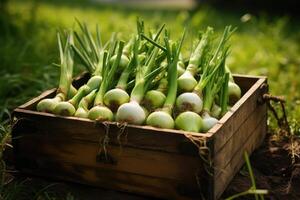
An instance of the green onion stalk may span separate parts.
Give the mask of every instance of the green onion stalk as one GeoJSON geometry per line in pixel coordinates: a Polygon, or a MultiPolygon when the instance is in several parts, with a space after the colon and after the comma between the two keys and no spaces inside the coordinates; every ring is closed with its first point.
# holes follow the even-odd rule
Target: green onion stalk
{"type": "Polygon", "coordinates": [[[93,103],[96,95],[97,90],[96,89],[94,90],[87,95],[81,99],[78,105],[78,107],[74,115],[75,117],[84,118],[88,118],[88,114],[90,105],[93,103]]]}
{"type": "Polygon", "coordinates": [[[168,82],[166,78],[162,78],[159,82],[157,89],[150,90],[146,93],[144,98],[143,101],[143,105],[148,109],[146,110],[152,111],[160,107],[162,107],[166,99],[165,91],[167,90],[168,82]]]}
{"type": "Polygon", "coordinates": [[[70,32],[67,37],[67,40],[65,45],[63,49],[60,33],[57,33],[58,43],[60,55],[60,70],[61,68],[59,86],[57,90],[56,95],[55,97],[50,99],[51,98],[41,100],[37,105],[37,110],[41,112],[44,112],[53,113],[54,109],[59,102],[66,100],[66,99],[68,95],[72,80],[73,66],[73,52],[71,48],[71,46],[73,43],[73,34],[70,32]]]}
{"type": "Polygon", "coordinates": [[[189,63],[183,74],[178,78],[178,87],[179,91],[184,92],[189,92],[193,91],[193,90],[197,84],[197,82],[195,78],[195,76],[197,73],[199,65],[200,65],[204,55],[205,50],[208,45],[210,37],[211,33],[212,35],[213,29],[209,27],[208,27],[206,32],[201,39],[198,44],[196,48],[190,57],[189,63]]]}
{"type": "MultiPolygon", "coordinates": [[[[194,88],[193,92],[187,92],[183,93],[177,97],[176,103],[176,107],[178,112],[191,111],[196,113],[200,113],[203,107],[203,90],[209,82],[211,82],[212,77],[218,72],[218,68],[221,66],[222,58],[222,54],[224,58],[224,53],[226,53],[226,43],[231,35],[230,28],[226,27],[217,48],[211,57],[210,52],[205,55],[203,59],[203,65],[202,67],[203,71],[199,81],[194,88]]],[[[205,40],[207,43],[206,35],[210,35],[212,29],[208,28],[208,29],[202,38],[200,42],[205,40]]]]}
{"type": "MultiPolygon", "coordinates": [[[[228,73],[226,73],[223,77],[219,77],[215,76],[214,81],[215,82],[210,82],[205,89],[204,103],[203,108],[202,117],[203,121],[203,125],[201,130],[202,132],[206,132],[210,129],[216,124],[218,123],[218,119],[214,117],[211,116],[210,112],[216,96],[220,90],[222,86],[227,86],[226,80],[228,79],[228,73]]],[[[221,107],[221,113],[224,114],[224,112],[227,112],[226,98],[223,98],[223,104],[221,107]],[[226,107],[224,110],[224,105],[226,105],[226,107]]]]}
{"type": "Polygon", "coordinates": [[[216,124],[218,123],[218,119],[217,118],[212,116],[212,111],[211,111],[216,98],[218,97],[220,102],[219,103],[221,107],[221,116],[225,114],[227,112],[228,98],[228,86],[229,74],[225,69],[225,64],[226,58],[228,54],[228,47],[224,47],[224,50],[220,56],[222,60],[221,61],[219,65],[218,71],[219,72],[214,75],[212,79],[207,85],[204,91],[205,95],[204,96],[204,100],[202,116],[203,120],[202,132],[206,132],[210,129],[216,124]]]}
{"type": "Polygon", "coordinates": [[[210,113],[212,117],[219,119],[221,115],[221,111],[222,111],[219,103],[218,105],[216,102],[214,102],[211,109],[211,113],[210,113]]]}
{"type": "Polygon", "coordinates": [[[101,83],[102,79],[101,73],[102,69],[103,50],[100,39],[100,33],[97,28],[97,43],[93,38],[90,32],[87,28],[85,24],[84,25],[80,24],[83,34],[81,38],[75,31],[74,33],[79,44],[81,49],[77,48],[74,44],[72,47],[74,51],[85,67],[90,70],[90,72],[92,75],[88,82],[79,88],[77,92],[70,100],[61,102],[57,104],[53,112],[58,115],[71,116],[75,114],[76,110],[81,99],[95,89],[99,88],[101,83]]]}
{"type": "Polygon", "coordinates": [[[68,94],[67,99],[69,99],[75,96],[78,91],[71,83],[68,94]]]}
{"type": "Polygon", "coordinates": [[[156,47],[150,55],[146,60],[146,65],[142,66],[139,62],[136,57],[132,59],[136,59],[136,65],[137,63],[136,70],[135,85],[131,92],[130,98],[130,102],[124,104],[119,107],[116,114],[116,120],[120,122],[125,122],[127,123],[140,125],[143,124],[146,118],[147,114],[146,110],[140,105],[140,104],[143,99],[147,89],[147,86],[151,80],[150,78],[146,78],[153,70],[155,66],[155,59],[158,55],[159,49],[156,47]]]}
{"type": "MultiPolygon", "coordinates": [[[[113,113],[110,108],[106,107],[104,103],[104,96],[113,80],[114,76],[119,65],[122,53],[124,47],[124,43],[125,42],[121,41],[118,44],[117,57],[112,66],[108,62],[107,64],[107,60],[109,60],[108,55],[110,53],[106,52],[104,53],[103,60],[104,67],[103,70],[103,79],[100,87],[95,98],[94,105],[95,106],[89,110],[88,117],[89,119],[103,121],[112,121],[114,117],[113,113]]],[[[114,53],[114,50],[109,51],[114,53]]]]}
{"type": "MultiPolygon", "coordinates": [[[[197,132],[201,131],[206,132],[214,125],[219,121],[215,118],[211,117],[209,113],[211,108],[218,93],[223,83],[225,78],[224,74],[225,70],[224,71],[225,60],[227,55],[228,49],[226,43],[232,33],[231,27],[226,27],[224,31],[223,35],[215,52],[211,59],[208,59],[203,69],[203,73],[197,86],[195,87],[196,93],[194,92],[199,98],[203,97],[203,102],[193,109],[198,108],[198,109],[203,106],[203,111],[202,118],[198,113],[191,111],[187,111],[180,113],[177,117],[175,121],[175,125],[177,129],[185,130],[186,131],[197,132]],[[206,95],[202,95],[202,90],[203,92],[206,95]],[[201,94],[197,93],[201,91],[201,94]]],[[[184,102],[189,102],[187,101],[178,101],[179,96],[176,103],[178,104],[183,103],[179,106],[184,106],[184,102]]],[[[192,102],[197,102],[193,100],[192,102]]]]}
{"type": "MultiPolygon", "coordinates": [[[[120,60],[118,68],[118,72],[119,71],[123,72],[128,65],[130,61],[130,56],[135,39],[135,36],[132,36],[132,37],[124,47],[123,50],[120,60]]],[[[115,61],[117,57],[117,55],[113,55],[110,59],[110,66],[111,64],[112,66],[115,61]]]]}
{"type": "Polygon", "coordinates": [[[177,92],[177,67],[178,59],[179,55],[185,35],[185,30],[175,53],[170,52],[170,47],[168,38],[165,38],[165,43],[167,47],[168,73],[168,91],[166,99],[163,105],[163,108],[154,112],[149,115],[146,122],[147,124],[148,125],[156,127],[163,128],[173,129],[175,124],[174,120],[172,116],[173,109],[176,98],[177,92]]]}
{"type": "MultiPolygon", "coordinates": [[[[166,97],[165,93],[167,92],[168,84],[168,80],[165,73],[162,72],[157,76],[155,80],[152,81],[157,88],[151,90],[146,93],[143,101],[143,105],[151,112],[158,108],[162,107],[166,99],[166,97]],[[157,87],[157,83],[158,81],[158,85],[157,87]]],[[[161,65],[162,68],[167,68],[169,64],[165,60],[165,59],[168,55],[166,54],[171,54],[172,50],[169,51],[171,52],[167,52],[167,48],[160,53],[156,60],[156,65],[161,65]]],[[[171,47],[177,48],[176,47],[175,43],[170,40],[164,43],[167,44],[167,42],[171,49],[171,47]]],[[[174,54],[177,50],[178,49],[174,49],[174,54]]],[[[168,38],[167,34],[165,38],[168,38]]]]}
{"type": "Polygon", "coordinates": [[[134,39],[133,50],[133,55],[128,64],[121,74],[117,84],[115,88],[110,90],[104,94],[104,104],[108,107],[114,112],[116,112],[119,107],[120,106],[125,103],[129,103],[130,97],[126,90],[128,84],[128,80],[133,73],[136,65],[135,59],[133,59],[139,55],[137,55],[138,51],[138,43],[136,38],[134,39]]]}
{"type": "Polygon", "coordinates": [[[179,78],[182,74],[183,76],[183,74],[185,71],[185,66],[183,61],[181,60],[179,60],[177,64],[177,73],[179,78]]]}

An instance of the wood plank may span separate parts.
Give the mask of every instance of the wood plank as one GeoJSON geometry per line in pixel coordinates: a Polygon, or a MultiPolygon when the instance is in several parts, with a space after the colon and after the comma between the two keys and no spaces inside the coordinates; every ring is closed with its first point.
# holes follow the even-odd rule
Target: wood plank
{"type": "MultiPolygon", "coordinates": [[[[139,178],[133,191],[143,190],[146,194],[150,194],[142,183],[152,179],[167,180],[173,183],[183,181],[188,189],[196,179],[191,172],[195,171],[199,164],[194,162],[198,159],[198,152],[196,147],[187,139],[186,135],[204,139],[213,144],[211,148],[215,157],[215,166],[225,169],[224,171],[216,169],[214,173],[215,180],[212,187],[208,182],[204,183],[206,192],[213,190],[214,198],[219,197],[231,179],[238,170],[243,160],[243,147],[252,151],[259,137],[256,130],[252,131],[243,126],[256,127],[252,119],[259,120],[254,117],[257,106],[257,100],[263,95],[259,87],[267,81],[265,77],[242,76],[236,75],[235,80],[242,88],[244,95],[220,121],[207,134],[199,133],[191,133],[177,130],[159,129],[147,126],[121,125],[115,122],[102,123],[73,117],[65,117],[34,111],[38,100],[31,101],[15,110],[15,115],[18,119],[17,124],[13,130],[13,135],[24,137],[18,140],[14,140],[15,151],[19,158],[34,162],[38,161],[45,169],[40,173],[45,175],[51,168],[51,162],[60,165],[69,166],[79,174],[86,172],[85,177],[95,178],[95,173],[104,173],[100,176],[106,176],[107,172],[113,174],[122,174],[122,178],[115,181],[125,181],[120,190],[131,187],[131,181],[124,177],[138,177],[143,176],[143,180],[139,178]],[[117,165],[97,163],[95,159],[99,144],[107,132],[110,140],[109,153],[118,160],[117,165]],[[240,141],[240,149],[235,145],[235,141],[240,141]],[[120,153],[119,149],[120,144],[124,150],[120,153]],[[240,134],[242,131],[247,134],[240,134]]],[[[76,88],[83,83],[83,79],[87,80],[88,76],[76,80],[76,88]]],[[[63,179],[67,179],[68,170],[61,173],[63,179]]],[[[112,181],[110,188],[116,188],[119,183],[112,181]]],[[[173,194],[172,196],[166,195],[167,199],[181,198],[173,194]]],[[[148,187],[158,186],[160,184],[153,181],[148,187]]],[[[209,179],[207,174],[200,172],[204,179],[209,179]]],[[[104,178],[100,180],[105,185],[109,177],[104,178]]],[[[43,93],[44,97],[56,93],[43,93]]],[[[160,187],[167,189],[165,181],[160,187]]],[[[163,192],[153,189],[155,194],[163,192]]],[[[53,167],[59,171],[60,166],[53,167]]],[[[264,124],[258,127],[263,129],[264,124]]],[[[83,178],[82,182],[86,182],[83,178]]]]}
{"type": "Polygon", "coordinates": [[[231,112],[227,112],[220,120],[218,125],[214,127],[209,131],[213,133],[214,143],[214,151],[216,155],[218,151],[219,151],[232,136],[240,126],[242,124],[247,120],[249,113],[251,113],[256,109],[258,102],[257,102],[261,95],[262,95],[260,90],[259,89],[264,82],[265,84],[266,79],[259,79],[235,105],[231,108],[231,112]]]}
{"type": "Polygon", "coordinates": [[[252,86],[257,82],[259,78],[265,78],[263,77],[259,77],[255,76],[255,77],[247,75],[233,75],[234,79],[234,80],[239,86],[241,88],[242,94],[245,94],[251,87],[252,86]]]}
{"type": "Polygon", "coordinates": [[[68,138],[71,140],[80,140],[90,142],[98,143],[101,138],[108,132],[109,139],[111,144],[119,146],[125,146],[143,149],[177,153],[187,155],[198,156],[198,150],[196,147],[185,135],[191,135],[200,139],[210,136],[205,134],[191,133],[177,130],[161,129],[145,126],[138,126],[132,125],[120,126],[120,124],[113,122],[100,123],[87,119],[80,119],[73,117],[62,117],[51,114],[25,110],[20,110],[16,109],[15,115],[25,122],[20,121],[18,126],[27,126],[31,124],[29,128],[30,133],[22,133],[22,131],[26,130],[26,127],[21,127],[19,133],[15,133],[22,135],[27,134],[46,135],[58,138],[68,138]],[[33,133],[32,130],[36,130],[33,133]]]}
{"type": "Polygon", "coordinates": [[[191,187],[191,186],[187,187],[184,183],[177,181],[134,174],[108,170],[99,170],[98,168],[82,166],[80,165],[48,161],[46,161],[44,166],[52,166],[44,168],[42,167],[33,170],[32,168],[23,168],[22,171],[23,173],[55,179],[74,182],[96,186],[111,189],[149,196],[166,199],[199,199],[199,190],[198,186],[191,187]]]}
{"type": "Polygon", "coordinates": [[[266,104],[258,106],[253,112],[252,112],[244,123],[240,125],[237,130],[232,136],[219,151],[214,156],[214,163],[215,175],[218,176],[218,175],[221,171],[231,160],[231,159],[235,154],[238,151],[242,148],[246,141],[253,132],[256,127],[257,129],[257,125],[261,123],[261,121],[266,119],[266,104]]]}
{"type": "Polygon", "coordinates": [[[262,142],[266,133],[267,125],[266,121],[267,119],[267,115],[266,115],[264,120],[261,120],[261,122],[246,141],[240,150],[234,155],[232,159],[229,163],[218,176],[215,177],[214,186],[214,191],[215,199],[218,199],[222,194],[226,188],[226,187],[230,182],[233,178],[234,176],[239,170],[244,163],[244,151],[247,151],[249,155],[254,151],[254,149],[258,147],[262,142]]]}
{"type": "Polygon", "coordinates": [[[70,163],[79,164],[85,166],[98,167],[99,170],[108,169],[116,171],[125,172],[144,175],[161,178],[166,178],[180,180],[184,180],[187,182],[192,182],[196,179],[196,175],[199,170],[201,170],[201,158],[182,155],[166,153],[164,152],[156,152],[127,147],[121,148],[113,146],[106,146],[107,154],[108,158],[113,158],[113,160],[105,160],[105,155],[103,151],[103,146],[98,144],[75,141],[63,140],[59,140],[48,137],[43,138],[34,136],[27,136],[19,139],[18,148],[23,150],[17,153],[23,157],[29,157],[38,159],[46,158],[49,160],[57,161],[63,163],[70,163]],[[100,161],[96,159],[98,153],[100,147],[102,151],[103,160],[100,161]]]}

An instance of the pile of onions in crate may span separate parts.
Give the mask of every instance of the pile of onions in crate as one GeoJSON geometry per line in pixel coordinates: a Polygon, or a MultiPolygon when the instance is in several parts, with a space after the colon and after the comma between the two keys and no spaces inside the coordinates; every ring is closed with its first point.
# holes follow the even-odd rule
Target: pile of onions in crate
{"type": "Polygon", "coordinates": [[[185,29],[180,38],[175,40],[170,38],[170,33],[163,24],[156,32],[145,31],[143,20],[137,20],[137,32],[126,42],[118,38],[116,34],[112,34],[109,41],[104,43],[101,39],[100,32],[97,27],[95,38],[85,24],[78,22],[81,32],[70,31],[63,35],[58,33],[58,43],[60,55],[60,67],[61,71],[59,85],[55,98],[41,100],[37,105],[36,110],[64,116],[72,116],[100,121],[116,121],[122,123],[141,125],[147,125],[160,128],[175,129],[193,132],[206,132],[215,125],[218,121],[241,96],[240,87],[235,83],[226,63],[226,59],[229,53],[229,40],[235,30],[229,26],[225,27],[222,35],[218,38],[214,33],[213,28],[209,27],[195,40],[189,58],[183,58],[181,51],[186,37],[185,29]],[[73,67],[76,60],[86,67],[91,76],[87,83],[76,89],[72,84],[73,67]]]}

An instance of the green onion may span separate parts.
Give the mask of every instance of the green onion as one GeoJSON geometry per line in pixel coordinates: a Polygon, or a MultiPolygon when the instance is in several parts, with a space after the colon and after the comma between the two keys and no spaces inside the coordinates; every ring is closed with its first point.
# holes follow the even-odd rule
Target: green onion
{"type": "Polygon", "coordinates": [[[229,103],[230,105],[234,105],[241,97],[241,90],[239,86],[234,82],[234,79],[232,75],[230,70],[226,64],[225,67],[226,70],[229,74],[228,91],[229,99],[229,103]]]}
{"type": "MultiPolygon", "coordinates": [[[[205,89],[204,102],[203,107],[203,111],[202,115],[203,121],[202,132],[206,132],[210,129],[216,124],[218,123],[218,119],[213,117],[210,113],[211,113],[211,109],[215,99],[221,88],[225,88],[223,92],[220,93],[222,93],[221,100],[221,112],[222,116],[226,111],[227,113],[227,104],[228,94],[226,91],[229,75],[230,74],[226,73],[222,75],[215,75],[212,79],[210,83],[208,83],[206,88],[205,89]]],[[[221,66],[224,66],[225,61],[227,53],[225,53],[222,61],[221,66]]],[[[219,69],[220,74],[224,73],[225,70],[222,70],[222,68],[219,69]]]]}
{"type": "Polygon", "coordinates": [[[166,97],[164,93],[166,92],[168,84],[168,82],[166,78],[162,78],[159,82],[158,88],[154,90],[150,90],[146,93],[144,98],[143,101],[143,105],[148,109],[146,110],[152,111],[162,106],[163,106],[164,103],[166,99],[166,97]]]}
{"type": "Polygon", "coordinates": [[[135,59],[133,58],[137,57],[138,49],[138,45],[139,45],[136,38],[135,37],[133,44],[133,55],[130,61],[122,73],[117,84],[116,88],[113,89],[108,91],[104,96],[104,104],[110,108],[113,112],[117,111],[120,105],[129,102],[130,97],[126,91],[127,87],[127,83],[130,76],[133,72],[136,65],[135,59]]]}
{"type": "Polygon", "coordinates": [[[51,99],[44,99],[40,101],[37,105],[37,110],[43,112],[47,112],[51,113],[55,110],[54,109],[59,102],[63,101],[67,98],[71,84],[72,80],[73,66],[73,52],[71,48],[71,46],[73,43],[73,37],[72,32],[68,33],[67,40],[64,48],[62,47],[62,43],[60,34],[58,32],[57,35],[59,48],[60,56],[60,70],[61,68],[59,86],[57,90],[57,93],[55,97],[51,99]]]}
{"type": "MultiPolygon", "coordinates": [[[[177,109],[179,112],[188,111],[192,111],[198,113],[200,113],[203,107],[203,90],[206,86],[208,83],[212,82],[212,79],[218,71],[222,57],[219,56],[223,54],[224,54],[225,50],[226,50],[225,45],[231,35],[231,33],[230,28],[225,28],[224,32],[217,48],[214,53],[212,57],[208,52],[207,55],[202,57],[203,61],[203,67],[202,65],[203,72],[201,75],[199,82],[195,85],[193,92],[186,92],[179,95],[176,101],[176,105],[177,109]]],[[[208,28],[208,29],[204,35],[201,40],[202,41],[204,40],[207,46],[207,39],[204,38],[207,38],[211,33],[212,29],[208,28]]]]}
{"type": "MultiPolygon", "coordinates": [[[[135,37],[134,35],[124,47],[123,52],[120,59],[118,69],[118,71],[123,71],[128,65],[130,61],[131,60],[129,60],[132,49],[133,44],[134,46],[135,37]]],[[[117,55],[115,55],[110,58],[110,65],[114,65],[113,64],[115,61],[117,57],[117,55]]]]}
{"type": "Polygon", "coordinates": [[[130,102],[122,105],[118,108],[116,115],[116,120],[120,122],[124,122],[138,125],[143,124],[146,118],[147,114],[145,110],[140,104],[144,97],[144,95],[147,89],[147,86],[151,80],[150,78],[146,79],[145,77],[151,73],[154,69],[155,65],[155,59],[158,54],[159,50],[158,47],[155,47],[152,52],[148,57],[146,60],[146,65],[144,66],[141,65],[136,57],[132,59],[136,59],[137,67],[136,65],[136,70],[135,85],[131,92],[130,98],[130,102]]]}
{"type": "Polygon", "coordinates": [[[75,117],[84,118],[88,118],[88,115],[89,107],[93,102],[96,95],[96,91],[98,90],[95,89],[86,96],[84,98],[83,97],[79,103],[78,107],[74,115],[75,117]]]}
{"type": "MultiPolygon", "coordinates": [[[[104,96],[106,92],[109,88],[112,82],[121,58],[122,52],[124,46],[124,42],[120,41],[118,44],[117,58],[111,67],[108,62],[107,64],[107,58],[109,53],[105,52],[103,58],[103,62],[104,66],[103,71],[103,79],[101,85],[97,94],[95,98],[94,105],[94,107],[90,110],[88,114],[88,118],[93,120],[108,121],[112,121],[113,119],[113,113],[109,108],[105,106],[104,101],[104,96]]],[[[110,51],[112,54],[114,51],[115,45],[112,44],[110,51]]],[[[113,43],[115,43],[114,40],[113,43]]]]}
{"type": "Polygon", "coordinates": [[[197,113],[189,111],[187,111],[178,115],[175,121],[175,124],[176,128],[182,130],[192,132],[199,132],[201,129],[203,125],[202,119],[197,113]]]}
{"type": "Polygon", "coordinates": [[[147,119],[146,124],[151,126],[163,128],[168,128],[170,129],[174,128],[175,123],[172,117],[172,113],[177,93],[177,66],[179,54],[182,46],[186,31],[184,31],[180,42],[174,54],[170,49],[170,46],[168,37],[165,38],[165,42],[167,49],[168,71],[168,93],[164,104],[162,109],[154,112],[149,115],[147,119]]]}
{"type": "Polygon", "coordinates": [[[198,44],[195,50],[192,54],[190,58],[189,63],[185,71],[178,79],[178,87],[180,91],[185,92],[189,92],[193,91],[193,90],[197,84],[197,82],[195,78],[194,77],[196,74],[198,70],[199,65],[200,65],[203,58],[204,53],[209,41],[211,33],[213,32],[213,28],[208,27],[206,32],[201,39],[198,44]]]}
{"type": "Polygon", "coordinates": [[[177,73],[179,77],[185,72],[185,66],[183,61],[179,60],[177,64],[177,72],[179,73],[177,73]]]}
{"type": "Polygon", "coordinates": [[[70,116],[74,115],[75,112],[81,99],[92,91],[100,86],[102,79],[101,73],[102,69],[102,65],[103,51],[100,41],[100,33],[97,28],[97,43],[92,37],[90,32],[87,27],[86,24],[82,24],[78,22],[80,27],[83,34],[81,38],[75,31],[76,38],[79,44],[83,45],[85,46],[81,46],[81,49],[76,48],[74,45],[72,46],[75,51],[76,55],[82,59],[80,59],[87,69],[93,69],[92,76],[87,83],[79,88],[77,92],[69,101],[65,102],[61,102],[57,104],[53,112],[58,115],[70,116]],[[81,55],[88,55],[89,62],[85,63],[84,60],[86,59],[81,55]],[[85,41],[85,43],[82,42],[85,41]]]}

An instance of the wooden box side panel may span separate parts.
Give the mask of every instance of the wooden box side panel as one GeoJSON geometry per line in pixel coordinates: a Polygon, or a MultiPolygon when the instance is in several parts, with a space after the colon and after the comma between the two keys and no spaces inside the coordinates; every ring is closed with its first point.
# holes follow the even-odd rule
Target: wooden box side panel
{"type": "Polygon", "coordinates": [[[198,148],[184,135],[186,134],[195,136],[202,138],[209,138],[207,135],[203,134],[184,133],[180,131],[176,130],[161,129],[145,126],[122,125],[108,122],[106,123],[97,122],[86,119],[81,119],[73,117],[64,117],[56,116],[52,114],[44,113],[21,109],[15,109],[15,115],[18,119],[15,128],[18,126],[22,127],[31,131],[30,133],[19,131],[18,133],[22,135],[32,134],[42,137],[55,138],[59,139],[66,138],[70,140],[78,140],[90,143],[99,143],[99,141],[103,141],[104,137],[108,138],[111,145],[128,147],[146,150],[159,151],[185,155],[198,156],[198,148]]]}
{"type": "Polygon", "coordinates": [[[234,112],[226,114],[220,121],[224,120],[224,124],[218,128],[216,132],[213,136],[214,146],[214,153],[213,157],[214,169],[214,194],[216,199],[220,197],[228,184],[237,172],[244,161],[243,154],[244,151],[251,153],[263,139],[266,133],[267,113],[267,109],[266,104],[260,101],[264,91],[261,87],[266,83],[266,79],[259,79],[248,91],[241,100],[239,107],[237,103],[232,109],[234,112]],[[246,97],[246,100],[242,99],[246,97]]]}
{"type": "Polygon", "coordinates": [[[175,199],[194,198],[200,195],[200,190],[207,191],[206,176],[199,157],[182,155],[171,153],[138,149],[127,147],[119,147],[110,145],[106,146],[106,153],[104,153],[103,146],[95,143],[76,140],[69,140],[66,138],[53,138],[45,136],[31,134],[29,129],[26,135],[23,129],[22,133],[24,137],[15,140],[17,166],[23,172],[55,178],[90,184],[103,187],[169,199],[175,199]],[[205,189],[199,188],[197,180],[206,187],[205,189]]]}
{"type": "Polygon", "coordinates": [[[267,116],[265,116],[261,122],[257,127],[251,134],[247,141],[242,145],[241,149],[234,154],[229,163],[226,167],[222,169],[222,171],[219,175],[214,178],[214,191],[215,199],[221,198],[220,197],[228,185],[235,175],[237,173],[244,163],[244,153],[245,151],[250,155],[256,148],[260,146],[263,141],[264,138],[267,131],[267,116]]]}
{"type": "Polygon", "coordinates": [[[227,142],[239,128],[247,119],[252,112],[256,109],[258,105],[258,101],[262,98],[263,92],[261,88],[266,82],[266,78],[262,78],[257,80],[235,105],[220,119],[218,124],[213,127],[210,131],[212,133],[214,142],[214,154],[217,154],[223,147],[227,142]]]}
{"type": "MultiPolygon", "coordinates": [[[[15,115],[19,120],[18,128],[14,129],[13,135],[23,137],[15,141],[17,160],[25,162],[19,162],[19,166],[26,172],[34,174],[47,175],[53,168],[60,172],[56,177],[68,180],[78,179],[68,175],[71,169],[71,174],[84,175],[78,178],[79,182],[88,183],[105,187],[105,180],[109,181],[108,187],[128,191],[171,199],[178,198],[181,193],[194,193],[199,185],[195,183],[196,175],[201,174],[206,189],[215,187],[215,192],[210,194],[219,194],[228,183],[224,181],[219,185],[210,185],[211,178],[204,172],[199,159],[198,150],[186,136],[186,134],[213,142],[213,155],[227,148],[226,145],[234,135],[242,124],[246,122],[247,114],[243,112],[250,106],[249,112],[254,113],[256,102],[260,95],[258,88],[265,80],[249,77],[237,76],[236,79],[245,93],[241,100],[220,121],[208,134],[194,133],[189,133],[176,130],[159,129],[145,126],[135,126],[129,125],[125,127],[115,123],[104,124],[85,119],[80,119],[73,117],[62,117],[46,113],[41,113],[34,111],[37,103],[41,99],[55,95],[55,90],[46,92],[39,97],[16,109],[15,115]],[[100,148],[99,144],[107,134],[109,131],[109,142],[110,157],[119,159],[118,165],[113,167],[107,163],[99,163],[95,160],[100,148]],[[26,159],[30,163],[39,164],[40,171],[29,166],[24,166],[26,159]],[[153,189],[159,185],[166,190],[168,194],[163,194],[162,190],[153,189]],[[96,176],[97,171],[108,171],[100,176],[96,176]],[[142,188],[144,182],[148,184],[149,190],[142,188]],[[115,172],[121,176],[110,178],[115,172]],[[120,154],[120,144],[123,149],[120,154]],[[189,187],[192,192],[186,192],[189,187]],[[38,141],[39,145],[31,141],[38,141]],[[158,166],[163,165],[160,171],[158,166]],[[145,179],[149,178],[149,184],[145,179]],[[136,162],[140,164],[134,166],[136,162]]],[[[221,173],[216,170],[215,179],[216,175],[222,179],[221,173]]],[[[224,168],[229,167],[229,163],[225,163],[224,168]]],[[[238,159],[232,156],[231,160],[238,159]]],[[[222,160],[228,161],[226,157],[222,160]]],[[[51,175],[55,176],[55,171],[51,175]]],[[[230,152],[235,150],[231,148],[230,152]]]]}

